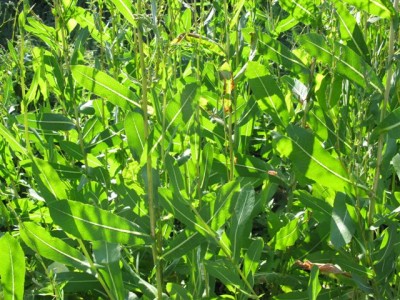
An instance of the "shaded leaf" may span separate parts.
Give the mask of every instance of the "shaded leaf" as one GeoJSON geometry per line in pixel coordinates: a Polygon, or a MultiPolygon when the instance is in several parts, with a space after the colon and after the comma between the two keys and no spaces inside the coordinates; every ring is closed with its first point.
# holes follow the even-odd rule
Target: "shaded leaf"
{"type": "Polygon", "coordinates": [[[319,268],[315,265],[313,265],[311,269],[311,272],[308,287],[308,291],[309,299],[312,300],[316,300],[318,295],[321,290],[321,285],[319,281],[318,274],[319,276],[319,268]]]}
{"type": "Polygon", "coordinates": [[[19,153],[23,154],[27,154],[27,150],[20,144],[12,133],[4,126],[0,123],[0,135],[5,139],[12,150],[19,153]]]}
{"type": "Polygon", "coordinates": [[[330,238],[333,245],[337,248],[343,247],[345,245],[350,242],[355,231],[355,223],[352,218],[346,206],[346,195],[342,193],[338,193],[335,198],[334,205],[332,213],[331,226],[330,238]]]}

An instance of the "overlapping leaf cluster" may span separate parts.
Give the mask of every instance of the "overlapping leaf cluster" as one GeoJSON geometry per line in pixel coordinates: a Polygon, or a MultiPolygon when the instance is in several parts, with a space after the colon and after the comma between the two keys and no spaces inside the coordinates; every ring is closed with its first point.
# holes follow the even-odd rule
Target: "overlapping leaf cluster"
{"type": "Polygon", "coordinates": [[[53,1],[54,24],[44,24],[26,0],[17,9],[16,38],[8,42],[2,58],[0,145],[1,160],[0,203],[0,290],[5,300],[48,295],[60,299],[71,296],[102,299],[250,299],[350,299],[367,297],[397,299],[399,294],[399,234],[398,217],[400,198],[398,183],[400,171],[398,140],[399,111],[398,18],[398,0],[338,1],[301,0],[291,1],[221,1],[184,3],[180,1],[84,1],[73,0],[53,1]]]}

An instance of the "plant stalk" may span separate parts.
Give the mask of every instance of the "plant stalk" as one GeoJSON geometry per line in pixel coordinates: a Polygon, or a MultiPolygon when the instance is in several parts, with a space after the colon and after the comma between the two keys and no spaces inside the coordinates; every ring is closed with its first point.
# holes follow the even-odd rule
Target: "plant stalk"
{"type": "MultiPolygon", "coordinates": [[[[394,54],[395,32],[395,22],[396,24],[395,16],[392,16],[390,28],[389,39],[388,54],[386,66],[387,73],[386,74],[386,79],[383,104],[381,110],[380,119],[380,123],[385,118],[389,101],[391,82],[392,77],[393,73],[392,66],[394,54]]],[[[370,197],[370,202],[368,214],[368,225],[370,226],[373,224],[375,212],[375,206],[376,202],[379,183],[380,175],[380,169],[382,164],[383,156],[383,150],[384,142],[386,137],[386,133],[382,132],[379,136],[378,143],[377,157],[376,164],[376,168],[374,177],[372,194],[370,197]]],[[[397,13],[398,7],[399,0],[395,0],[393,4],[397,13]]]]}
{"type": "MultiPolygon", "coordinates": [[[[154,263],[156,270],[156,277],[157,295],[158,299],[162,299],[163,286],[162,285],[162,271],[159,256],[159,250],[161,241],[156,232],[156,211],[153,185],[152,168],[152,158],[148,149],[146,166],[147,174],[147,193],[149,210],[150,226],[150,234],[153,239],[152,248],[153,263],[154,263]]],[[[140,68],[142,75],[142,109],[144,116],[144,138],[147,142],[149,137],[148,110],[148,97],[147,99],[148,87],[147,72],[144,57],[142,27],[141,22],[139,22],[139,27],[137,32],[139,51],[140,68]]],[[[140,0],[137,3],[138,16],[142,16],[142,1],[140,0]]]]}

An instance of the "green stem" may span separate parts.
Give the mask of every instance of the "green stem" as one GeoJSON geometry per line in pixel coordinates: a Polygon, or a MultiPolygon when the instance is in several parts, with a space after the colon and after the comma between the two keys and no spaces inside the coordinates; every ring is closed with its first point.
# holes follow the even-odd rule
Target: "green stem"
{"type": "MultiPolygon", "coordinates": [[[[156,269],[156,279],[158,299],[162,299],[163,286],[162,285],[162,271],[159,256],[159,252],[161,240],[157,235],[156,230],[156,211],[153,186],[152,165],[152,161],[150,153],[148,151],[146,164],[147,174],[147,192],[150,223],[150,233],[153,239],[152,250],[153,261],[156,269]]],[[[137,32],[139,51],[140,68],[142,75],[142,109],[144,116],[144,139],[148,140],[149,135],[148,114],[148,97],[147,99],[148,87],[147,72],[144,57],[142,29],[140,22],[137,32]]],[[[138,0],[137,5],[138,15],[141,16],[142,12],[142,1],[138,0]]]]}
{"type": "MultiPolygon", "coordinates": [[[[393,72],[392,67],[394,52],[395,35],[396,21],[394,15],[391,20],[389,39],[388,54],[386,66],[387,71],[383,105],[381,109],[380,122],[382,122],[386,115],[386,112],[389,101],[391,82],[393,72]]],[[[383,152],[384,142],[386,137],[386,133],[382,132],[379,136],[378,143],[376,166],[373,185],[373,192],[370,198],[370,202],[368,216],[368,223],[370,227],[373,224],[375,212],[375,206],[376,202],[380,176],[380,169],[382,164],[383,156],[383,152]]],[[[399,0],[395,0],[393,4],[394,4],[395,10],[398,11],[398,4],[399,0]]]]}

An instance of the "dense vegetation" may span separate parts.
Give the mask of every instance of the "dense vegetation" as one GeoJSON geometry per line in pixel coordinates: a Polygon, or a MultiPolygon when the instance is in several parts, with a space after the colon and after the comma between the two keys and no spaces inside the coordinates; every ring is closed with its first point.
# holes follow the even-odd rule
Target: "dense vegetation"
{"type": "Polygon", "coordinates": [[[400,299],[400,183],[400,144],[399,23],[398,0],[251,0],[191,1],[69,0],[21,1],[0,1],[2,26],[0,66],[0,230],[0,299],[11,299],[214,299],[400,299]]]}

